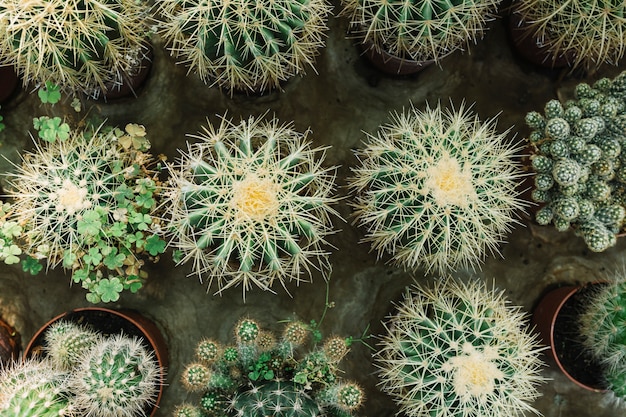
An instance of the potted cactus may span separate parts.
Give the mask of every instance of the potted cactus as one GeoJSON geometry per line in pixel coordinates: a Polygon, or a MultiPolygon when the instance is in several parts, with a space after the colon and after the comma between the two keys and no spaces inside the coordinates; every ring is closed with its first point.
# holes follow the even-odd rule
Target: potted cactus
{"type": "Polygon", "coordinates": [[[5,0],[0,3],[0,54],[4,63],[12,65],[18,70],[25,85],[31,84],[40,85],[50,81],[73,93],[81,93],[91,97],[96,97],[114,92],[131,79],[144,70],[147,51],[146,41],[148,31],[146,21],[148,7],[143,1],[125,0],[36,0],[25,2],[21,0],[5,0]]]}
{"type": "Polygon", "coordinates": [[[534,174],[534,188],[530,197],[540,205],[535,214],[536,221],[541,225],[553,224],[558,231],[574,230],[575,235],[582,237],[591,251],[600,252],[615,245],[617,235],[622,231],[626,212],[626,165],[623,161],[626,156],[621,150],[626,129],[626,71],[614,79],[602,78],[592,86],[585,83],[578,84],[575,90],[575,98],[562,103],[557,100],[551,100],[544,106],[544,114],[534,111],[526,114],[526,122],[532,130],[529,137],[531,149],[530,168],[534,174]]]}
{"type": "Polygon", "coordinates": [[[400,412],[410,417],[447,417],[460,416],[473,417],[496,416],[507,417],[523,415],[527,411],[539,414],[532,406],[532,401],[539,396],[537,385],[545,379],[539,374],[543,364],[539,358],[540,349],[536,336],[528,331],[524,313],[517,307],[509,306],[502,292],[486,288],[484,283],[477,281],[466,283],[451,278],[436,282],[433,288],[417,285],[406,291],[403,301],[397,306],[397,313],[389,317],[385,325],[386,332],[380,336],[380,350],[374,355],[382,389],[391,395],[400,408],[400,412]]]}
{"type": "Polygon", "coordinates": [[[392,121],[381,128],[376,136],[368,134],[366,147],[356,151],[360,163],[354,170],[348,184],[356,194],[353,203],[355,219],[368,230],[365,238],[379,253],[390,252],[393,262],[409,269],[423,267],[441,272],[460,267],[474,267],[482,261],[486,251],[495,251],[515,222],[516,212],[524,206],[516,188],[517,180],[523,175],[515,158],[518,148],[505,140],[507,132],[497,134],[494,119],[482,123],[477,116],[463,108],[443,110],[439,105],[435,108],[428,107],[423,111],[415,108],[393,115],[392,121]]]}
{"type": "Polygon", "coordinates": [[[338,200],[331,195],[334,187],[334,168],[322,167],[325,156],[325,148],[313,148],[304,134],[294,131],[290,124],[281,125],[276,118],[268,122],[251,117],[236,124],[224,117],[218,129],[210,126],[197,136],[198,142],[190,144],[179,160],[169,165],[170,179],[164,195],[168,221],[169,245],[174,248],[174,255],[177,263],[192,262],[194,271],[199,277],[208,276],[210,289],[213,279],[217,281],[218,293],[227,288],[241,285],[244,299],[247,290],[254,285],[268,291],[276,280],[284,287],[289,280],[298,283],[306,280],[312,269],[318,269],[325,278],[329,268],[327,254],[323,249],[326,236],[333,232],[331,216],[338,215],[330,206],[338,200]]]}
{"type": "Polygon", "coordinates": [[[36,144],[34,151],[22,154],[22,164],[9,174],[7,193],[9,200],[0,211],[0,257],[7,265],[22,262],[23,270],[36,274],[43,268],[42,261],[51,269],[60,265],[72,272],[72,281],[80,284],[88,291],[86,298],[92,303],[117,301],[122,290],[138,291],[146,280],[148,274],[141,268],[146,260],[156,261],[165,248],[166,243],[161,237],[161,220],[157,212],[160,183],[153,159],[147,152],[150,146],[143,126],[128,123],[125,130],[103,126],[82,130],[72,129],[59,118],[49,118],[44,116],[34,120],[44,144],[36,144]]]}
{"type": "Polygon", "coordinates": [[[600,2],[584,0],[516,0],[512,5],[511,28],[515,44],[522,54],[535,63],[553,67],[568,66],[575,68],[579,67],[591,72],[595,72],[602,64],[609,63],[616,66],[626,50],[626,4],[620,1],[610,2],[600,2]]]}
{"type": "Polygon", "coordinates": [[[358,384],[340,378],[338,364],[348,352],[351,340],[335,336],[328,338],[323,342],[315,339],[310,326],[298,321],[288,322],[279,338],[269,331],[264,329],[253,319],[243,317],[234,328],[235,344],[224,345],[212,339],[201,340],[197,345],[195,361],[184,368],[182,382],[188,391],[202,394],[197,404],[189,402],[179,405],[174,413],[175,417],[226,415],[253,417],[276,416],[304,417],[309,416],[348,417],[363,403],[363,393],[358,384]],[[321,342],[307,349],[310,342],[321,342]]]}
{"type": "Polygon", "coordinates": [[[252,2],[245,0],[236,0],[225,2],[205,2],[198,0],[156,0],[156,12],[159,17],[160,33],[168,44],[172,55],[188,65],[189,71],[197,74],[203,81],[227,90],[231,95],[235,92],[260,93],[279,88],[282,83],[297,74],[302,74],[307,66],[313,66],[315,58],[324,44],[327,17],[331,6],[324,0],[263,0],[252,2]]]}
{"type": "Polygon", "coordinates": [[[375,66],[382,70],[392,74],[407,74],[419,71],[426,65],[439,61],[444,57],[457,50],[461,50],[482,37],[486,22],[492,18],[501,0],[480,0],[476,1],[460,0],[450,1],[384,0],[342,0],[343,8],[341,14],[349,18],[349,34],[358,39],[362,48],[375,66]]]}

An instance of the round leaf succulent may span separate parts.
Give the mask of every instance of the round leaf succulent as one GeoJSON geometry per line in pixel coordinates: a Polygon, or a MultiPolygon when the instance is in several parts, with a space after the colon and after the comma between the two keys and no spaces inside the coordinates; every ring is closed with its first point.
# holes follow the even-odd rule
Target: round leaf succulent
{"type": "Polygon", "coordinates": [[[400,411],[410,417],[455,417],[518,416],[527,411],[538,413],[530,404],[539,396],[537,385],[544,380],[540,375],[539,342],[527,329],[525,317],[519,308],[508,306],[502,292],[489,289],[481,282],[473,281],[468,284],[449,278],[435,284],[432,288],[417,285],[406,292],[403,300],[397,307],[397,313],[389,317],[385,324],[386,332],[380,338],[380,348],[374,359],[379,369],[380,385],[385,392],[389,393],[400,407],[400,411]]]}
{"type": "Polygon", "coordinates": [[[348,181],[356,194],[354,205],[357,221],[368,229],[365,239],[380,253],[389,251],[395,262],[413,270],[422,266],[440,271],[460,267],[473,267],[481,261],[486,251],[495,252],[515,221],[516,211],[523,207],[523,202],[518,198],[517,181],[522,175],[514,158],[518,149],[505,141],[506,133],[496,133],[494,119],[484,123],[462,107],[458,110],[443,110],[439,105],[435,108],[427,107],[424,111],[414,108],[394,115],[391,122],[381,127],[377,135],[368,135],[365,147],[356,153],[361,163],[353,170],[354,176],[348,181]]]}
{"type": "Polygon", "coordinates": [[[170,46],[171,53],[189,67],[189,72],[197,73],[202,80],[225,88],[230,91],[262,92],[280,87],[280,83],[297,74],[303,73],[305,66],[313,66],[314,59],[324,45],[324,33],[327,29],[326,22],[331,7],[323,0],[233,0],[224,2],[199,0],[157,0],[155,4],[160,17],[161,33],[170,46]]]}
{"type": "Polygon", "coordinates": [[[268,122],[252,118],[236,123],[225,119],[217,129],[210,125],[200,136],[195,136],[199,141],[190,145],[176,164],[170,166],[171,177],[166,197],[171,219],[169,230],[171,234],[170,246],[177,250],[176,255],[180,262],[192,261],[194,272],[199,276],[209,276],[209,289],[213,280],[217,280],[219,291],[242,284],[243,297],[253,284],[268,291],[276,280],[283,285],[288,281],[300,282],[316,268],[324,275],[329,269],[327,254],[322,248],[326,236],[333,232],[331,216],[337,213],[329,206],[338,200],[332,196],[335,175],[332,168],[323,167],[325,148],[311,148],[304,134],[294,131],[290,125],[282,125],[275,119],[268,122]]]}

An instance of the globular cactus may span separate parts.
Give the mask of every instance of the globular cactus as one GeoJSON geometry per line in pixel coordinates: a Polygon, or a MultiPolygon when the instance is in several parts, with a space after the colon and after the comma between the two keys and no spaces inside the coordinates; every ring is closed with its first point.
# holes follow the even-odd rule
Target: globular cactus
{"type": "Polygon", "coordinates": [[[545,104],[544,114],[534,111],[526,114],[526,123],[532,130],[528,139],[533,149],[531,157],[531,168],[535,173],[532,199],[542,205],[536,214],[536,221],[542,225],[553,224],[558,231],[574,229],[575,233],[583,238],[591,251],[600,252],[616,244],[616,236],[622,229],[626,214],[626,153],[622,152],[626,130],[626,71],[614,79],[602,78],[592,86],[582,82],[575,88],[575,99],[562,103],[555,99],[545,104]]]}
{"type": "Polygon", "coordinates": [[[119,129],[102,128],[95,130],[71,131],[67,139],[36,145],[35,150],[22,154],[22,162],[10,176],[7,192],[11,205],[5,221],[19,225],[22,229],[15,244],[32,260],[44,259],[51,268],[61,265],[72,272],[72,279],[88,290],[87,299],[93,303],[116,301],[122,290],[138,291],[148,275],[141,267],[147,258],[156,261],[165,248],[165,242],[161,237],[161,221],[157,213],[159,182],[153,159],[147,151],[149,147],[143,126],[128,124],[124,133],[119,129]]]}
{"type": "Polygon", "coordinates": [[[482,123],[479,118],[463,108],[442,110],[439,105],[422,111],[413,107],[408,111],[394,114],[391,122],[381,127],[377,136],[369,135],[365,148],[356,151],[360,162],[353,170],[354,176],[347,181],[356,194],[353,205],[358,223],[367,228],[366,240],[381,254],[389,251],[394,262],[410,269],[424,266],[428,272],[432,269],[442,272],[460,267],[474,267],[481,262],[487,251],[495,252],[510,230],[524,204],[516,188],[518,180],[523,174],[515,158],[518,147],[505,140],[507,132],[497,134],[494,119],[482,123]]]}
{"type": "Polygon", "coordinates": [[[310,277],[312,269],[319,269],[324,277],[329,269],[327,254],[322,248],[327,235],[334,233],[330,215],[338,215],[330,206],[338,200],[331,195],[334,187],[334,168],[323,168],[325,148],[311,148],[304,134],[294,131],[289,124],[281,126],[276,119],[266,122],[252,118],[236,123],[225,119],[217,129],[210,125],[201,135],[195,136],[200,142],[188,145],[188,150],[175,165],[170,165],[170,179],[165,205],[169,211],[170,246],[175,249],[175,256],[179,263],[192,261],[195,274],[208,277],[210,287],[215,278],[219,291],[242,284],[243,297],[253,284],[267,291],[278,280],[283,287],[289,281],[301,282],[310,277]]]}
{"type": "Polygon", "coordinates": [[[82,361],[85,353],[97,344],[100,339],[100,335],[95,331],[84,326],[79,325],[73,322],[61,320],[54,323],[45,331],[45,351],[48,358],[57,368],[70,371],[82,361]]]}
{"type": "Polygon", "coordinates": [[[77,412],[94,417],[133,416],[144,416],[146,408],[154,404],[162,378],[162,372],[153,354],[149,352],[139,339],[120,334],[103,338],[85,354],[75,369],[69,384],[73,394],[72,404],[77,412]]]}
{"type": "Polygon", "coordinates": [[[395,56],[416,61],[438,60],[452,52],[466,47],[482,37],[487,21],[493,18],[497,7],[501,0],[480,0],[476,1],[460,0],[451,2],[440,0],[425,1],[407,0],[344,0],[342,13],[350,18],[350,32],[361,39],[364,44],[371,42],[376,51],[389,53],[395,56]]]}
{"type": "Polygon", "coordinates": [[[23,362],[16,362],[0,369],[0,414],[4,417],[61,417],[74,415],[69,400],[71,392],[67,385],[68,376],[64,371],[57,368],[49,361],[41,361],[34,358],[23,362]]]}
{"type": "Polygon", "coordinates": [[[291,382],[272,381],[268,381],[260,384],[253,384],[244,391],[235,395],[232,400],[232,404],[228,410],[229,414],[250,417],[264,417],[269,416],[292,417],[302,417],[319,416],[323,414],[319,404],[314,400],[300,387],[295,387],[291,382]]]}
{"type": "Polygon", "coordinates": [[[306,66],[313,66],[315,58],[324,44],[324,33],[327,29],[326,22],[331,7],[323,0],[234,0],[226,2],[209,2],[198,0],[158,0],[155,5],[160,16],[161,34],[169,45],[172,55],[180,59],[205,82],[218,85],[230,91],[262,92],[278,88],[282,82],[297,74],[303,73],[306,66]]]}
{"type": "Polygon", "coordinates": [[[385,323],[386,333],[380,336],[380,348],[375,357],[382,389],[391,395],[400,407],[400,411],[410,417],[452,417],[461,415],[467,417],[516,416],[528,411],[539,413],[530,405],[538,395],[537,386],[543,379],[540,375],[539,343],[527,329],[525,317],[519,308],[508,306],[502,292],[497,292],[476,281],[466,284],[450,278],[436,283],[433,288],[417,286],[407,291],[403,300],[397,307],[398,312],[385,323]]]}
{"type": "Polygon", "coordinates": [[[148,7],[144,2],[131,0],[6,0],[0,3],[0,57],[4,58],[6,64],[14,65],[21,74],[25,83],[43,84],[51,82],[73,92],[96,96],[119,87],[125,78],[136,74],[146,51],[145,43],[148,30],[146,22],[148,7]]]}
{"type": "Polygon", "coordinates": [[[626,49],[626,32],[623,28],[626,24],[626,4],[620,1],[610,2],[602,2],[583,0],[520,0],[515,3],[515,11],[520,17],[524,25],[524,29],[548,55],[548,59],[554,60],[565,58],[571,67],[582,67],[588,70],[597,70],[604,62],[616,65],[623,56],[626,49]]]}

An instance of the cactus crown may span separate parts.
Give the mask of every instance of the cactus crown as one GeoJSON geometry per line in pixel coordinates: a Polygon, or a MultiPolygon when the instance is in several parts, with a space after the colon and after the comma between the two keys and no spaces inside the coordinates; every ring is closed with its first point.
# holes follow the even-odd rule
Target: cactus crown
{"type": "MultiPolygon", "coordinates": [[[[336,356],[329,356],[323,347],[311,346],[307,352],[300,339],[296,346],[286,337],[278,339],[268,331],[260,328],[259,324],[249,319],[243,319],[235,327],[235,344],[227,347],[215,346],[220,353],[217,359],[204,360],[203,355],[197,354],[194,362],[188,365],[183,373],[182,383],[189,391],[203,393],[197,405],[185,404],[178,407],[175,416],[180,417],[193,416],[197,410],[207,416],[261,416],[273,415],[287,417],[309,416],[348,417],[363,402],[363,392],[357,384],[343,381],[339,376],[338,360],[336,356]],[[259,336],[251,339],[240,336],[242,330],[249,329],[252,321],[259,336]],[[269,340],[275,341],[271,347],[267,345],[269,340]]],[[[334,336],[331,343],[335,350],[348,351],[348,341],[334,336]],[[339,347],[340,342],[344,344],[343,349],[339,347]]],[[[304,329],[298,321],[286,324],[293,329],[292,323],[298,323],[298,329],[304,329]]],[[[307,332],[313,331],[309,326],[307,332]]]]}
{"type": "Polygon", "coordinates": [[[387,332],[382,336],[376,358],[382,388],[393,397],[407,416],[414,417],[426,415],[441,417],[465,416],[474,417],[519,415],[526,411],[537,412],[528,404],[539,395],[536,386],[543,378],[538,374],[541,363],[538,357],[538,343],[535,337],[525,330],[525,319],[519,308],[507,306],[502,292],[487,289],[485,285],[476,281],[465,284],[449,278],[430,288],[417,286],[407,291],[396,315],[390,317],[385,325],[387,332]]]}
{"type": "Polygon", "coordinates": [[[572,227],[577,235],[581,236],[591,251],[600,252],[616,244],[616,235],[622,229],[626,212],[626,165],[624,161],[626,154],[621,152],[624,142],[626,127],[626,71],[614,79],[602,78],[592,86],[582,82],[576,87],[575,98],[563,104],[557,100],[552,100],[546,104],[543,115],[537,112],[529,112],[525,121],[532,130],[528,140],[534,151],[531,157],[531,167],[535,174],[532,198],[543,205],[536,213],[536,219],[539,224],[546,225],[551,223],[562,232],[572,227]]]}
{"type": "Polygon", "coordinates": [[[365,149],[356,152],[361,164],[353,170],[354,176],[349,181],[350,186],[357,194],[353,207],[358,221],[369,229],[366,238],[379,253],[387,251],[391,253],[395,262],[411,269],[424,266],[429,270],[445,271],[450,268],[473,267],[480,263],[487,250],[494,253],[515,220],[516,211],[524,207],[515,186],[522,173],[514,159],[517,149],[504,141],[506,133],[497,133],[494,120],[484,123],[462,107],[458,110],[443,110],[439,106],[421,111],[412,107],[410,111],[393,115],[393,121],[381,128],[377,136],[369,135],[365,149]]]}
{"type": "Polygon", "coordinates": [[[303,72],[306,64],[312,66],[319,49],[324,46],[324,33],[326,29],[326,19],[331,7],[323,0],[233,0],[225,2],[193,0],[159,0],[156,5],[161,16],[162,34],[169,44],[173,55],[182,58],[189,67],[189,71],[197,73],[202,79],[230,90],[261,92],[279,87],[280,83],[295,75],[303,72]]]}
{"type": "Polygon", "coordinates": [[[496,8],[501,0],[455,0],[451,1],[437,0],[420,1],[412,0],[343,0],[342,14],[350,16],[351,33],[362,38],[364,43],[371,42],[378,51],[385,51],[402,58],[418,61],[437,60],[456,50],[461,49],[482,36],[486,21],[492,19],[496,8]]]}
{"type": "Polygon", "coordinates": [[[516,3],[515,9],[528,27],[528,33],[533,36],[542,47],[546,49],[554,60],[562,56],[566,57],[570,60],[569,65],[573,67],[583,67],[593,71],[605,63],[616,65],[623,56],[626,49],[626,32],[624,28],[626,21],[626,4],[621,1],[603,1],[599,2],[583,0],[522,0],[516,3]]]}
{"type": "Polygon", "coordinates": [[[7,0],[0,3],[0,56],[4,57],[20,71],[25,83],[32,82],[43,84],[49,81],[73,91],[93,96],[119,86],[125,76],[131,75],[141,62],[147,28],[145,21],[147,8],[142,2],[133,0],[7,0]]]}
{"type": "Polygon", "coordinates": [[[319,269],[323,275],[330,269],[323,248],[326,235],[332,233],[331,215],[338,215],[329,205],[337,201],[331,194],[334,187],[333,168],[323,168],[321,164],[325,156],[325,148],[312,148],[306,140],[306,136],[292,130],[290,125],[280,125],[276,119],[266,122],[251,118],[236,124],[225,119],[219,128],[205,128],[205,133],[195,137],[201,141],[190,145],[177,165],[170,166],[170,186],[167,193],[168,205],[171,217],[171,245],[179,262],[193,261],[193,267],[198,276],[209,275],[209,288],[214,278],[218,281],[219,292],[226,288],[242,284],[243,296],[252,285],[268,290],[276,279],[283,285],[288,281],[304,282],[304,272],[310,275],[311,269],[319,269]]]}

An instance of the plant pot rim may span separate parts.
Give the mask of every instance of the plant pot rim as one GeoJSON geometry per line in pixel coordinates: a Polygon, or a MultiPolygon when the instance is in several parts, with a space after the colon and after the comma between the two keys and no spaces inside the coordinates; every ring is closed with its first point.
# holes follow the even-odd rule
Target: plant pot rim
{"type": "Polygon", "coordinates": [[[104,307],[91,306],[72,309],[57,315],[48,321],[36,331],[29,341],[23,353],[23,360],[27,360],[33,353],[36,343],[50,326],[52,324],[73,314],[79,314],[83,312],[99,312],[113,315],[132,324],[141,332],[145,340],[150,346],[156,360],[161,370],[161,381],[158,385],[158,390],[157,395],[154,400],[154,404],[150,405],[153,409],[148,416],[153,417],[158,409],[164,390],[166,377],[165,370],[169,364],[167,344],[161,332],[153,321],[144,316],[137,311],[130,309],[112,309],[104,307]]]}
{"type": "Polygon", "coordinates": [[[422,61],[418,61],[407,58],[400,57],[388,52],[382,47],[369,40],[362,40],[358,42],[358,46],[361,51],[361,55],[365,56],[374,67],[390,75],[399,76],[415,74],[421,71],[451,54],[453,50],[444,55],[436,58],[422,61]]]}

